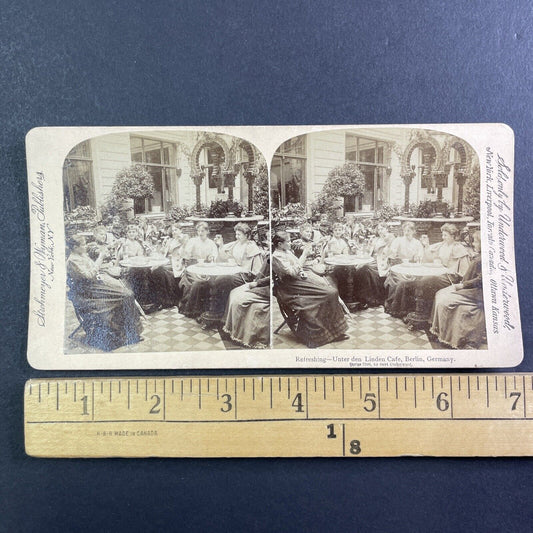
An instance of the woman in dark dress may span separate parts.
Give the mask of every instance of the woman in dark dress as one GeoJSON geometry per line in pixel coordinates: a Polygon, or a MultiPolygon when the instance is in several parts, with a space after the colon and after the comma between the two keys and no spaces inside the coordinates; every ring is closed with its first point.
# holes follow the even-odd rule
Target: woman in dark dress
{"type": "Polygon", "coordinates": [[[402,281],[398,285],[389,306],[386,310],[393,316],[403,318],[415,309],[415,296],[423,301],[425,310],[425,317],[429,316],[434,297],[437,291],[452,284],[460,282],[464,275],[469,264],[469,251],[463,244],[457,241],[459,230],[454,224],[446,223],[441,227],[442,241],[430,246],[426,236],[421,242],[424,249],[423,262],[434,263],[444,266],[448,272],[439,276],[427,276],[411,281],[402,281]]]}
{"type": "Polygon", "coordinates": [[[214,316],[218,316],[222,319],[229,295],[232,290],[248,282],[253,281],[255,276],[261,268],[263,262],[261,250],[255,241],[251,240],[251,230],[250,226],[244,223],[237,223],[234,228],[236,240],[229,243],[225,244],[221,235],[216,236],[214,241],[218,248],[217,262],[241,266],[242,272],[232,275],[215,277],[209,281],[213,297],[210,311],[214,316]]]}
{"type": "Polygon", "coordinates": [[[303,266],[307,259],[308,247],[304,248],[301,256],[298,259],[290,249],[290,238],[286,232],[278,232],[273,239],[272,269],[278,279],[276,283],[276,297],[293,311],[298,319],[296,334],[308,347],[315,348],[339,340],[344,340],[348,338],[345,334],[348,326],[339,299],[338,291],[323,278],[310,271],[304,271],[303,266]]]}
{"type": "Polygon", "coordinates": [[[181,291],[180,292],[179,284],[184,271],[183,255],[185,245],[188,239],[187,235],[183,234],[179,225],[173,224],[171,228],[172,235],[165,243],[161,251],[161,256],[170,260],[169,264],[155,268],[151,273],[150,278],[156,300],[160,307],[168,308],[178,305],[181,291]]]}
{"type": "Polygon", "coordinates": [[[390,247],[394,239],[394,235],[388,231],[388,226],[384,223],[379,223],[376,229],[378,234],[372,241],[370,253],[374,259],[371,263],[365,264],[355,269],[354,278],[354,300],[360,302],[363,306],[374,307],[385,304],[386,290],[384,285],[386,277],[390,269],[389,254],[390,247]]]}
{"type": "MultiPolygon", "coordinates": [[[[186,270],[181,277],[179,286],[182,292],[179,304],[179,311],[186,316],[191,317],[197,317],[207,310],[208,295],[209,289],[207,276],[192,274],[186,270]]],[[[191,264],[209,262],[213,262],[218,254],[218,250],[216,245],[212,240],[208,238],[209,232],[209,228],[206,222],[201,221],[196,224],[197,236],[188,240],[183,250],[183,258],[187,264],[191,264]]]]}
{"type": "Polygon", "coordinates": [[[112,277],[100,269],[105,256],[103,251],[94,262],[87,254],[85,237],[75,236],[69,240],[68,245],[71,251],[66,264],[67,276],[67,283],[69,287],[69,297],[82,320],[82,325],[86,333],[86,342],[90,345],[105,351],[109,351],[124,345],[138,343],[141,339],[140,334],[142,329],[139,312],[136,307],[133,293],[119,280],[112,277]]]}

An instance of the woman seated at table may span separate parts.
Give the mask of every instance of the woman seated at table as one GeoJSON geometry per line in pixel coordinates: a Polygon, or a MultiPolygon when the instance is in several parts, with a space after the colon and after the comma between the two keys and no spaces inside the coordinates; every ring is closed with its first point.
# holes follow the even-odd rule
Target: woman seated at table
{"type": "Polygon", "coordinates": [[[104,257],[104,263],[110,262],[116,258],[114,257],[118,244],[118,242],[110,232],[109,234],[104,226],[98,226],[94,228],[93,233],[94,241],[87,244],[87,252],[90,258],[94,261],[102,252],[104,257]]]}
{"type": "Polygon", "coordinates": [[[90,345],[106,351],[112,350],[124,345],[138,343],[141,339],[140,334],[142,329],[139,312],[136,307],[133,293],[121,281],[110,276],[102,269],[105,252],[100,253],[94,262],[87,254],[85,237],[75,236],[67,241],[70,252],[66,265],[67,275],[67,283],[70,289],[69,297],[82,320],[82,325],[86,333],[86,342],[90,345]]]}
{"type": "Polygon", "coordinates": [[[185,268],[183,259],[185,246],[188,240],[188,236],[183,233],[179,225],[173,224],[171,227],[171,237],[168,238],[161,249],[161,258],[169,258],[169,263],[165,265],[153,269],[151,276],[154,289],[158,303],[161,307],[172,307],[179,304],[180,292],[179,284],[185,268]]]}
{"type": "Polygon", "coordinates": [[[214,240],[218,248],[218,253],[217,262],[241,266],[242,272],[226,276],[218,276],[210,280],[213,297],[212,302],[213,308],[209,310],[216,316],[224,313],[229,294],[234,289],[245,283],[252,281],[262,265],[263,261],[263,255],[261,250],[258,245],[254,241],[250,239],[251,233],[251,229],[246,223],[237,223],[234,228],[236,240],[229,243],[225,244],[221,235],[217,235],[214,240]]]}
{"type": "Polygon", "coordinates": [[[344,232],[343,234],[348,243],[351,241],[358,242],[365,237],[365,227],[361,223],[357,221],[355,215],[351,214],[345,217],[344,232]]]}
{"type": "Polygon", "coordinates": [[[485,319],[483,304],[483,298],[481,260],[481,233],[477,230],[473,236],[473,245],[476,255],[464,275],[462,282],[451,285],[440,290],[436,293],[430,323],[430,332],[436,336],[440,342],[454,348],[469,348],[476,349],[486,340],[485,319]]]}
{"type": "MultiPolygon", "coordinates": [[[[397,237],[393,240],[389,248],[389,262],[391,266],[402,262],[407,263],[411,262],[416,263],[421,262],[424,255],[424,248],[421,242],[415,238],[416,229],[413,222],[407,221],[402,224],[402,228],[403,236],[397,237]]],[[[413,281],[414,277],[394,272],[389,269],[384,284],[386,295],[384,306],[385,311],[391,314],[397,304],[395,300],[397,287],[403,281],[413,281]]]]}
{"type": "MultiPolygon", "coordinates": [[[[340,255],[347,255],[351,252],[348,243],[344,237],[344,225],[339,222],[333,224],[333,234],[325,239],[325,243],[322,250],[322,262],[325,262],[326,259],[340,255]]],[[[342,299],[351,301],[351,295],[347,293],[347,277],[353,274],[352,269],[340,266],[330,266],[325,268],[327,279],[330,283],[337,288],[342,299]]]]}
{"type": "Polygon", "coordinates": [[[424,254],[422,258],[423,262],[433,262],[446,268],[447,273],[437,276],[426,276],[415,280],[401,281],[396,288],[393,299],[390,303],[388,311],[391,315],[402,318],[415,309],[415,296],[422,299],[428,314],[435,295],[437,291],[454,283],[459,283],[468,268],[470,253],[464,245],[456,240],[459,234],[458,228],[452,224],[446,223],[441,227],[442,241],[430,246],[426,235],[423,239],[424,254]]]}
{"type": "MultiPolygon", "coordinates": [[[[208,290],[208,277],[200,275],[192,274],[185,269],[179,285],[182,293],[179,305],[180,313],[190,317],[196,317],[206,310],[207,306],[208,290]]],[[[196,225],[197,236],[188,240],[183,250],[183,258],[186,265],[197,263],[213,262],[218,253],[217,245],[208,237],[209,230],[206,222],[198,222],[196,225]]]]}
{"type": "Polygon", "coordinates": [[[338,255],[349,254],[349,246],[347,241],[343,238],[344,232],[344,227],[342,223],[338,222],[333,225],[333,233],[330,237],[326,239],[324,248],[323,249],[323,258],[332,257],[338,255]]]}
{"type": "Polygon", "coordinates": [[[234,289],[230,293],[223,321],[223,331],[227,333],[232,340],[246,347],[256,349],[269,347],[270,341],[270,261],[266,259],[254,280],[234,289]]]}
{"type": "Polygon", "coordinates": [[[323,238],[319,241],[315,241],[315,234],[312,225],[308,223],[304,223],[299,228],[300,238],[291,242],[291,247],[294,253],[298,258],[302,255],[304,248],[308,248],[306,259],[303,265],[304,270],[311,270],[320,275],[324,274],[324,265],[322,261],[322,249],[327,239],[323,238]]]}
{"type": "Polygon", "coordinates": [[[145,256],[145,251],[139,239],[139,231],[137,225],[128,225],[125,238],[120,243],[117,250],[116,265],[119,267],[120,261],[133,257],[145,256]]]}
{"type": "Polygon", "coordinates": [[[364,264],[357,268],[354,274],[354,300],[359,302],[364,307],[375,307],[384,304],[386,292],[385,287],[385,280],[390,268],[389,259],[390,247],[394,239],[394,235],[388,231],[388,226],[384,223],[379,223],[376,228],[377,235],[370,242],[369,254],[375,259],[370,263],[364,264]]]}
{"type": "Polygon", "coordinates": [[[276,297],[293,311],[298,319],[296,333],[302,342],[312,349],[334,341],[346,339],[347,323],[339,300],[338,291],[323,278],[310,271],[306,271],[302,268],[307,258],[306,248],[298,259],[290,249],[290,238],[286,232],[278,232],[273,239],[272,268],[279,280],[276,284],[276,297]]]}
{"type": "Polygon", "coordinates": [[[131,224],[127,226],[125,238],[121,239],[118,246],[116,254],[116,266],[122,266],[122,273],[126,281],[132,289],[137,300],[148,312],[152,305],[156,303],[153,296],[149,280],[146,279],[147,274],[145,271],[136,268],[124,267],[123,263],[133,258],[146,256],[145,249],[140,240],[139,228],[135,225],[131,224]]]}

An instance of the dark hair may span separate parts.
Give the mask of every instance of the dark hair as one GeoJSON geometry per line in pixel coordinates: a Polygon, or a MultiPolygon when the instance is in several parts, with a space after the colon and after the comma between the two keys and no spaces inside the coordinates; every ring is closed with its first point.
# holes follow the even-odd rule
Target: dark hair
{"type": "Polygon", "coordinates": [[[289,237],[288,233],[284,231],[277,231],[272,240],[272,246],[273,250],[276,250],[279,244],[282,242],[286,241],[289,237]]]}
{"type": "Polygon", "coordinates": [[[82,235],[72,235],[67,241],[67,245],[70,250],[72,250],[77,247],[85,244],[86,240],[84,236],[82,235]]]}
{"type": "Polygon", "coordinates": [[[234,227],[234,232],[240,231],[241,232],[247,236],[247,238],[249,238],[251,234],[252,231],[249,225],[245,223],[239,222],[234,227]]]}

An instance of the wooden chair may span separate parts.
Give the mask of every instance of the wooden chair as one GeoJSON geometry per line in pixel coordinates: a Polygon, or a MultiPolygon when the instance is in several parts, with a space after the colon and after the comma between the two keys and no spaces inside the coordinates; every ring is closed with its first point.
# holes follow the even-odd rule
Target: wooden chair
{"type": "Polygon", "coordinates": [[[281,314],[283,318],[283,322],[275,329],[274,334],[278,334],[286,324],[296,336],[297,329],[298,323],[298,318],[294,311],[282,298],[279,294],[279,285],[281,281],[279,277],[273,272],[273,293],[276,298],[281,314]]]}

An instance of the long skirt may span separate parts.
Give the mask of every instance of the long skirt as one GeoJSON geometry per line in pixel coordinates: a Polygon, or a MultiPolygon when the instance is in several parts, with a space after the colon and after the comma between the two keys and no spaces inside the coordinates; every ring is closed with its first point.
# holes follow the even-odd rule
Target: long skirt
{"type": "Polygon", "coordinates": [[[225,312],[223,329],[236,342],[250,348],[268,348],[270,341],[270,308],[269,287],[248,290],[247,286],[243,285],[232,290],[230,293],[227,307],[225,312]]]}
{"type": "Polygon", "coordinates": [[[234,275],[220,276],[213,278],[209,281],[212,297],[209,311],[215,316],[223,316],[229,296],[231,291],[249,281],[253,281],[253,275],[250,273],[239,273],[234,275]]]}
{"type": "Polygon", "coordinates": [[[353,276],[353,268],[348,266],[335,266],[326,270],[326,278],[329,284],[337,289],[338,294],[343,301],[350,303],[354,301],[353,295],[348,288],[349,286],[348,279],[353,276]]]}
{"type": "Polygon", "coordinates": [[[414,292],[414,285],[415,277],[396,273],[390,270],[387,275],[384,284],[386,295],[384,303],[384,307],[385,311],[393,316],[404,316],[414,309],[415,305],[414,292]],[[397,291],[401,284],[402,286],[398,295],[397,291]],[[404,313],[405,309],[410,309],[404,313]]]}
{"type": "Polygon", "coordinates": [[[181,290],[181,298],[179,304],[179,312],[189,317],[196,317],[202,314],[208,308],[209,288],[208,278],[204,276],[199,276],[186,271],[182,276],[179,286],[181,290]]]}
{"type": "Polygon", "coordinates": [[[76,311],[82,320],[82,326],[86,333],[86,343],[104,351],[113,350],[121,346],[132,344],[139,342],[142,329],[139,312],[136,307],[133,292],[120,281],[106,274],[100,274],[100,280],[90,281],[79,284],[71,283],[71,292],[69,296],[76,311]]]}
{"type": "Polygon", "coordinates": [[[322,278],[311,272],[306,272],[308,277],[304,279],[288,278],[282,281],[277,288],[277,297],[281,300],[282,304],[287,306],[294,312],[298,319],[296,334],[308,347],[313,348],[332,342],[346,332],[348,326],[339,301],[338,291],[332,287],[322,278]]]}
{"type": "Polygon", "coordinates": [[[165,267],[167,266],[157,268],[150,273],[151,285],[156,303],[160,306],[165,307],[173,307],[179,303],[181,292],[179,285],[180,277],[175,278],[171,267],[165,267]]]}
{"type": "Polygon", "coordinates": [[[377,264],[374,260],[372,263],[363,265],[354,270],[354,301],[358,301],[371,307],[375,307],[384,304],[385,298],[385,286],[384,288],[385,277],[380,277],[377,264]]]}
{"type": "Polygon", "coordinates": [[[394,293],[393,298],[388,298],[386,304],[386,311],[396,317],[403,318],[416,309],[424,314],[425,317],[429,318],[435,295],[440,290],[454,283],[459,282],[461,278],[456,273],[451,275],[431,276],[427,276],[411,281],[402,281],[396,287],[394,293]],[[420,306],[416,308],[416,299],[421,299],[420,306]]]}
{"type": "Polygon", "coordinates": [[[442,343],[455,348],[478,348],[486,339],[485,318],[483,306],[483,296],[481,288],[455,290],[451,285],[437,292],[432,312],[430,330],[438,339],[442,343]]]}

